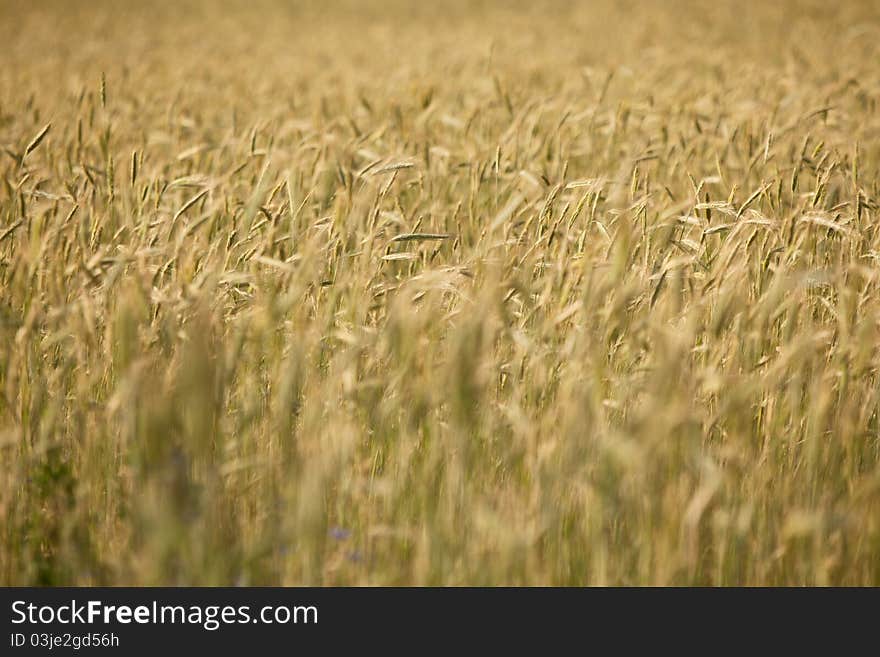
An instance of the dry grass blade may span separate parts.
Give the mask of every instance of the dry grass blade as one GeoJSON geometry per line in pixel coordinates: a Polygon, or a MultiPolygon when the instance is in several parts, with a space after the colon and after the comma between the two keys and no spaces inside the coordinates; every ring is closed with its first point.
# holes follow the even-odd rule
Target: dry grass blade
{"type": "Polygon", "coordinates": [[[391,172],[395,172],[401,170],[413,168],[415,164],[411,162],[397,162],[377,168],[372,171],[373,175],[378,175],[391,172]]]}
{"type": "Polygon", "coordinates": [[[187,212],[191,208],[204,198],[206,197],[210,190],[206,189],[193,196],[174,214],[171,224],[174,226],[179,218],[187,212]]]}
{"type": "Polygon", "coordinates": [[[449,239],[451,237],[449,234],[429,233],[409,233],[397,235],[391,238],[390,242],[426,241],[436,241],[449,239]]]}

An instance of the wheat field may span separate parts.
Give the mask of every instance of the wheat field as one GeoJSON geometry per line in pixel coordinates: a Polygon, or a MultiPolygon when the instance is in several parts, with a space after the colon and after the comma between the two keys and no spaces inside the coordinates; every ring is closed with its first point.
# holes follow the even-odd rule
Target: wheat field
{"type": "Polygon", "coordinates": [[[880,7],[874,2],[561,2],[278,1],[150,2],[0,0],[0,583],[8,585],[880,585],[880,7]]]}

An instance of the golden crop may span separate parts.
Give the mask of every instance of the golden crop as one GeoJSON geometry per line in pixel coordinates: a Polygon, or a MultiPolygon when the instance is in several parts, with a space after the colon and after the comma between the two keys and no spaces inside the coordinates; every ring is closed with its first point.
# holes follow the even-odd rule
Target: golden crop
{"type": "Polygon", "coordinates": [[[880,6],[875,2],[570,2],[241,1],[82,2],[0,0],[0,534],[0,584],[880,585],[880,6]]]}

